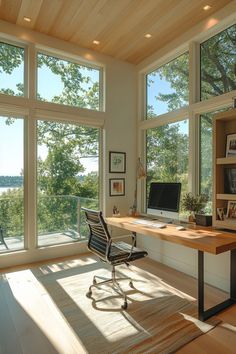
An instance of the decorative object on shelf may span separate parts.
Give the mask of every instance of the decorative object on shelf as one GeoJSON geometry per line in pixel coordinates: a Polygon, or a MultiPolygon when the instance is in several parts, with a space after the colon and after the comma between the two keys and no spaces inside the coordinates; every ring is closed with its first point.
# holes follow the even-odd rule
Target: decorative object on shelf
{"type": "Polygon", "coordinates": [[[124,152],[118,152],[110,151],[109,154],[109,173],[125,173],[126,171],[126,153],[124,152]]]}
{"type": "Polygon", "coordinates": [[[232,219],[236,219],[236,201],[228,201],[227,211],[226,218],[232,219]]]}
{"type": "Polygon", "coordinates": [[[208,196],[204,194],[199,195],[195,196],[190,192],[184,195],[182,201],[182,208],[186,211],[190,212],[189,219],[190,223],[191,222],[195,221],[197,212],[198,214],[200,213],[202,214],[203,209],[205,206],[208,200],[208,196]]]}
{"type": "Polygon", "coordinates": [[[224,193],[231,194],[236,194],[236,168],[225,168],[224,171],[224,193]]]}
{"type": "Polygon", "coordinates": [[[142,163],[141,162],[141,158],[138,158],[136,169],[136,181],[134,197],[134,201],[132,209],[133,209],[132,214],[133,215],[137,215],[137,196],[138,184],[138,180],[140,180],[146,178],[146,171],[142,163]]]}
{"type": "Polygon", "coordinates": [[[120,217],[120,213],[117,207],[117,206],[114,205],[113,208],[113,217],[120,217]]]}
{"type": "Polygon", "coordinates": [[[232,134],[228,134],[227,136],[226,149],[226,157],[235,156],[236,156],[236,133],[232,134]]]}
{"type": "Polygon", "coordinates": [[[217,216],[218,220],[219,220],[223,221],[225,217],[224,208],[220,207],[218,208],[217,209],[217,216]]]}
{"type": "Polygon", "coordinates": [[[212,224],[212,215],[200,214],[195,214],[195,216],[196,220],[195,220],[197,225],[204,226],[211,226],[212,224]]]}
{"type": "Polygon", "coordinates": [[[109,179],[109,184],[110,196],[124,196],[125,194],[125,179],[123,178],[119,178],[115,179],[109,179]]]}

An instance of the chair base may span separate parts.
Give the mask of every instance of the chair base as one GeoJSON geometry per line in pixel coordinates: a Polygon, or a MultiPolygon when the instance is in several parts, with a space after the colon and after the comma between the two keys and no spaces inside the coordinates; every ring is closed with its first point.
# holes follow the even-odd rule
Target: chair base
{"type": "Polygon", "coordinates": [[[95,275],[93,279],[93,283],[89,288],[89,290],[86,295],[89,298],[93,297],[92,296],[92,287],[98,287],[101,285],[109,283],[112,283],[112,288],[123,297],[124,301],[124,304],[120,307],[123,309],[127,309],[128,305],[127,301],[127,297],[123,290],[122,289],[119,284],[119,281],[128,280],[129,280],[129,284],[131,288],[133,288],[133,284],[131,278],[126,277],[120,278],[116,278],[115,270],[115,266],[113,264],[112,269],[112,278],[103,280],[104,281],[97,282],[96,278],[100,278],[105,279],[102,277],[96,276],[95,275]]]}

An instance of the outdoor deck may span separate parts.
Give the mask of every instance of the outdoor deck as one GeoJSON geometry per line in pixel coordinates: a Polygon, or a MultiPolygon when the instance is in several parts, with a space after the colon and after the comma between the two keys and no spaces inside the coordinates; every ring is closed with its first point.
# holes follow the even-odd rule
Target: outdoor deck
{"type": "MultiPolygon", "coordinates": [[[[39,246],[45,246],[57,244],[68,243],[75,241],[79,241],[84,240],[87,238],[85,236],[81,236],[77,234],[70,232],[62,232],[60,233],[53,233],[42,235],[39,236],[38,243],[39,246]]],[[[18,236],[12,237],[5,237],[4,240],[7,246],[8,246],[8,250],[3,243],[0,243],[0,253],[8,251],[19,250],[24,248],[24,241],[22,236],[18,236]]]]}

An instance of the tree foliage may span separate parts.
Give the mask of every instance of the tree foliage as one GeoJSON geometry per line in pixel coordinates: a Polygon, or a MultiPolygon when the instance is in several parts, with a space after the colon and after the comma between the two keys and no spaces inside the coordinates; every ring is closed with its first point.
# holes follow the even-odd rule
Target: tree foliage
{"type": "MultiPolygon", "coordinates": [[[[37,141],[39,149],[43,147],[46,156],[38,158],[37,168],[38,182],[38,230],[39,234],[52,231],[71,230],[77,230],[78,214],[78,198],[89,206],[98,207],[98,174],[95,172],[84,175],[84,168],[80,158],[98,156],[98,147],[99,133],[98,129],[71,124],[61,123],[53,121],[39,121],[37,128],[37,141]]],[[[52,102],[94,109],[99,109],[99,95],[98,82],[94,82],[92,76],[88,74],[92,69],[44,55],[38,55],[38,67],[46,66],[52,73],[59,76],[64,86],[61,95],[53,97],[52,102]]],[[[23,200],[22,187],[17,190],[6,192],[0,197],[1,207],[0,222],[6,231],[7,236],[23,234],[23,200]],[[13,205],[18,211],[18,220],[14,210],[13,205]],[[16,196],[21,193],[21,199],[16,196]]],[[[24,59],[24,51],[16,47],[3,44],[0,47],[0,73],[12,74],[15,68],[19,67],[24,59]]],[[[17,93],[10,89],[2,89],[1,93],[16,95],[17,93]]],[[[19,95],[23,95],[24,87],[19,82],[18,86],[19,95]]],[[[5,122],[9,126],[15,122],[14,118],[8,118],[5,122]]],[[[44,98],[38,95],[38,99],[45,100],[44,98]]]]}
{"type": "MultiPolygon", "coordinates": [[[[99,110],[99,81],[94,79],[93,77],[97,71],[97,70],[89,67],[85,67],[81,65],[63,60],[50,56],[43,54],[38,54],[38,68],[46,68],[51,71],[54,75],[58,77],[63,85],[62,91],[60,95],[56,95],[50,100],[55,103],[64,104],[74,106],[78,106],[82,108],[87,108],[95,110],[99,110]]],[[[44,100],[48,100],[48,98],[44,96],[44,100]]],[[[38,96],[39,100],[43,97],[38,96]]]]}

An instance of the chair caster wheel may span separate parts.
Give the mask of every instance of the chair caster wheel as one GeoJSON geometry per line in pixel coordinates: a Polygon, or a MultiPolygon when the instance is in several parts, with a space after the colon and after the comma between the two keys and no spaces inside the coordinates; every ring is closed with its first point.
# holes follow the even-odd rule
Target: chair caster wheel
{"type": "Polygon", "coordinates": [[[134,288],[132,280],[131,282],[130,280],[129,285],[131,288],[134,288]]]}
{"type": "Polygon", "coordinates": [[[125,310],[126,308],[127,310],[128,305],[126,300],[123,305],[120,307],[125,310]]]}
{"type": "Polygon", "coordinates": [[[90,298],[91,298],[92,294],[92,291],[88,291],[86,294],[87,297],[90,298]]]}

